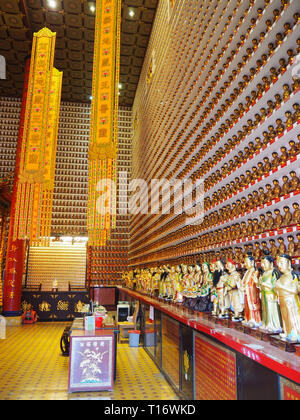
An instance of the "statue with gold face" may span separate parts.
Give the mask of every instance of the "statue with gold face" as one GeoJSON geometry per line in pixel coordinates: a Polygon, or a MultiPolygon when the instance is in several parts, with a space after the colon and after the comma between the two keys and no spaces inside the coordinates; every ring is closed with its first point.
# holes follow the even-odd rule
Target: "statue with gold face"
{"type": "Polygon", "coordinates": [[[157,295],[159,294],[161,277],[161,272],[160,268],[156,267],[155,267],[152,272],[152,294],[157,295]]]}
{"type": "Polygon", "coordinates": [[[283,331],[280,335],[281,339],[287,340],[293,343],[297,343],[300,342],[300,304],[299,293],[300,289],[299,284],[299,275],[293,270],[291,256],[284,254],[277,257],[277,263],[279,270],[282,274],[276,284],[275,289],[278,295],[283,325],[283,331]]]}
{"type": "Polygon", "coordinates": [[[164,266],[164,270],[166,274],[165,281],[165,297],[168,299],[172,299],[173,297],[173,289],[171,273],[172,268],[168,266],[164,266]]]}
{"type": "Polygon", "coordinates": [[[175,266],[175,270],[172,274],[173,285],[174,291],[173,301],[174,301],[177,303],[182,303],[183,301],[183,293],[182,295],[183,290],[182,279],[183,275],[182,270],[180,265],[175,266]]]}

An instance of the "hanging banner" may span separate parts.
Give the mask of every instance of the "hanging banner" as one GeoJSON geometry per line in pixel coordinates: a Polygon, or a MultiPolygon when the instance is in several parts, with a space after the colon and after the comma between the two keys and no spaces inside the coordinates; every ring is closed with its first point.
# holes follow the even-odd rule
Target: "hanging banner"
{"type": "Polygon", "coordinates": [[[54,68],[52,74],[50,90],[50,95],[48,117],[48,127],[45,147],[44,178],[42,202],[41,225],[41,242],[42,246],[50,246],[51,227],[53,203],[53,199],[55,176],[57,145],[59,120],[63,73],[54,68]]]}
{"type": "Polygon", "coordinates": [[[51,221],[52,207],[51,190],[53,194],[58,125],[62,79],[62,74],[53,68],[56,34],[45,28],[34,34],[31,59],[24,123],[24,128],[18,182],[16,210],[14,228],[14,239],[29,239],[30,243],[35,245],[44,244],[44,235],[49,236],[51,221]]]}
{"type": "Polygon", "coordinates": [[[118,124],[118,107],[119,101],[118,94],[120,59],[120,35],[121,13],[121,0],[107,0],[96,2],[96,12],[95,35],[93,81],[91,115],[89,159],[88,224],[89,246],[104,246],[109,239],[111,230],[115,227],[116,212],[117,150],[118,124]]]}

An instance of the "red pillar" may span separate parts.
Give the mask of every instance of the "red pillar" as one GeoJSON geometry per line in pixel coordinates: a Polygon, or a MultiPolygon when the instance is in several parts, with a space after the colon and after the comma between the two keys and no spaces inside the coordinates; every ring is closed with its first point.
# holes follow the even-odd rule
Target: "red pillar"
{"type": "Polygon", "coordinates": [[[21,315],[21,299],[23,274],[25,259],[25,240],[19,240],[13,241],[13,233],[15,221],[17,190],[17,184],[20,167],[20,162],[22,146],[22,142],[24,129],[24,124],[28,86],[30,64],[30,60],[27,60],[25,67],[25,72],[23,93],[20,118],[16,159],[15,173],[13,189],[13,194],[11,206],[9,232],[8,237],[6,261],[4,282],[3,295],[3,310],[2,314],[7,317],[15,317],[21,315]]]}

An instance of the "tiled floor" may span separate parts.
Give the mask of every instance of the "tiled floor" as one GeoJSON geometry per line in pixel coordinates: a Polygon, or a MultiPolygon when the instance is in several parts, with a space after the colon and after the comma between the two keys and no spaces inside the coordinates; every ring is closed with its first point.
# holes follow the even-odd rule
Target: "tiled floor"
{"type": "Polygon", "coordinates": [[[45,324],[39,324],[8,328],[6,340],[0,340],[0,400],[63,400],[70,399],[139,400],[175,400],[179,398],[142,348],[129,348],[128,344],[122,344],[118,346],[117,376],[113,392],[85,393],[67,394],[68,380],[68,366],[69,358],[62,356],[59,348],[60,338],[64,329],[67,324],[57,323],[45,324]]]}

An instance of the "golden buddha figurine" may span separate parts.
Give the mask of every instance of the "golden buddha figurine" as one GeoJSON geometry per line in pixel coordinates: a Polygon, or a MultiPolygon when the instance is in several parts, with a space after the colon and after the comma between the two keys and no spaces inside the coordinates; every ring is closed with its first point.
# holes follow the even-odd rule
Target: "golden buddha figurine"
{"type": "Polygon", "coordinates": [[[226,264],[226,268],[229,274],[225,277],[225,292],[226,296],[228,296],[233,313],[232,322],[238,322],[243,320],[243,312],[244,308],[243,301],[243,297],[242,293],[240,289],[241,282],[241,278],[238,272],[237,272],[235,263],[231,260],[228,260],[226,264]]]}
{"type": "Polygon", "coordinates": [[[292,223],[292,214],[289,207],[287,206],[285,206],[283,210],[284,210],[283,223],[283,227],[289,227],[292,223]]]}
{"type": "Polygon", "coordinates": [[[277,33],[276,36],[276,45],[278,46],[282,44],[284,40],[284,35],[280,33],[277,33]]]}
{"type": "Polygon", "coordinates": [[[183,275],[182,270],[180,265],[177,265],[175,268],[175,272],[173,271],[171,277],[172,275],[173,283],[173,287],[175,291],[175,292],[173,296],[173,300],[177,303],[181,303],[183,302],[182,287],[182,279],[183,275]]]}
{"type": "Polygon", "coordinates": [[[297,225],[300,224],[300,212],[299,203],[293,203],[293,206],[294,212],[292,216],[292,223],[293,225],[297,225]]]}
{"type": "Polygon", "coordinates": [[[270,125],[268,128],[269,132],[268,130],[268,137],[271,143],[275,138],[276,138],[277,134],[275,130],[274,126],[270,125]]]}
{"type": "Polygon", "coordinates": [[[278,79],[278,73],[275,67],[272,67],[270,70],[270,77],[271,83],[276,83],[278,79]]]}
{"type": "Polygon", "coordinates": [[[296,13],[293,15],[294,19],[294,21],[295,25],[299,23],[300,21],[300,13],[296,12],[298,13],[296,13]]]}
{"type": "Polygon", "coordinates": [[[270,239],[272,240],[269,240],[270,248],[270,254],[274,259],[275,260],[277,258],[278,254],[278,249],[276,245],[276,243],[274,239],[270,239]]]}
{"type": "Polygon", "coordinates": [[[270,56],[273,55],[274,52],[276,48],[274,44],[275,43],[269,43],[268,46],[269,50],[269,54],[270,56]]]}
{"type": "Polygon", "coordinates": [[[294,192],[299,190],[300,188],[300,181],[298,177],[297,178],[297,173],[295,171],[291,171],[290,174],[290,192],[294,192]]]}
{"type": "Polygon", "coordinates": [[[279,270],[282,274],[276,284],[275,289],[278,295],[283,325],[283,333],[280,334],[281,339],[296,343],[300,342],[300,311],[299,288],[299,275],[293,270],[291,257],[285,254],[281,254],[277,259],[277,263],[279,270]]]}
{"type": "Polygon", "coordinates": [[[260,234],[265,232],[267,230],[267,226],[266,217],[264,214],[262,214],[258,217],[260,218],[259,225],[259,232],[260,234]]]}
{"type": "Polygon", "coordinates": [[[300,119],[300,105],[298,103],[294,103],[296,104],[293,104],[293,120],[294,122],[298,122],[300,119]]]}
{"type": "Polygon", "coordinates": [[[261,252],[260,243],[255,241],[254,246],[253,254],[255,261],[259,261],[260,260],[262,251],[261,252]]]}
{"type": "Polygon", "coordinates": [[[278,109],[280,108],[283,101],[282,98],[280,94],[276,94],[274,98],[275,98],[275,108],[278,109]]]}
{"type": "Polygon", "coordinates": [[[266,21],[266,30],[267,32],[270,31],[273,25],[272,21],[269,19],[267,20],[266,21]]]}
{"type": "Polygon", "coordinates": [[[259,162],[257,166],[258,179],[259,178],[261,178],[264,174],[265,173],[264,170],[264,166],[263,162],[259,162]]]}
{"type": "Polygon", "coordinates": [[[261,206],[265,204],[267,201],[266,193],[265,192],[263,188],[264,187],[259,187],[258,191],[259,193],[259,201],[261,206]]]}
{"type": "Polygon", "coordinates": [[[286,164],[289,159],[289,153],[287,152],[287,148],[285,147],[281,147],[280,150],[281,153],[280,158],[280,163],[281,165],[286,164]]]}
{"type": "Polygon", "coordinates": [[[256,137],[255,140],[255,144],[254,148],[255,146],[255,151],[260,151],[263,145],[260,138],[258,137],[256,137]]]}
{"type": "Polygon", "coordinates": [[[285,131],[285,127],[281,119],[277,119],[276,122],[276,127],[275,129],[277,136],[281,136],[284,132],[285,131]]]}
{"type": "Polygon", "coordinates": [[[292,65],[294,61],[294,55],[295,57],[293,49],[289,49],[287,52],[288,60],[288,64],[292,65]]]}
{"type": "Polygon", "coordinates": [[[286,111],[285,114],[286,120],[285,124],[287,129],[289,129],[293,127],[294,121],[293,115],[291,111],[286,111]]]}
{"type": "Polygon", "coordinates": [[[260,111],[261,118],[261,122],[264,122],[266,119],[268,115],[267,109],[265,108],[261,108],[260,111]]]}
{"type": "Polygon", "coordinates": [[[273,216],[271,211],[268,211],[266,214],[267,217],[266,222],[266,230],[268,231],[272,231],[274,229],[275,223],[273,216]]]}
{"type": "Polygon", "coordinates": [[[292,32],[292,28],[289,22],[286,22],[284,25],[284,32],[283,36],[285,37],[289,35],[292,32]]]}
{"type": "Polygon", "coordinates": [[[285,72],[287,67],[287,63],[285,59],[283,58],[282,57],[279,61],[280,67],[280,73],[284,73],[285,72]]]}
{"type": "Polygon", "coordinates": [[[286,102],[290,97],[291,93],[291,92],[290,88],[288,84],[284,84],[283,87],[283,97],[286,102]]]}
{"type": "Polygon", "coordinates": [[[281,197],[282,193],[282,191],[278,180],[276,179],[274,180],[273,181],[273,186],[272,195],[272,199],[276,199],[281,197]]]}
{"type": "Polygon", "coordinates": [[[297,241],[296,248],[296,253],[295,255],[296,257],[300,257],[300,233],[297,233],[296,236],[298,243],[297,241]]]}
{"type": "Polygon", "coordinates": [[[293,76],[292,80],[293,79],[292,87],[293,91],[294,92],[298,92],[298,91],[300,88],[300,80],[297,76],[293,76]]]}
{"type": "Polygon", "coordinates": [[[246,238],[248,234],[248,231],[246,222],[242,222],[241,225],[241,234],[243,238],[246,238]]]}
{"type": "Polygon", "coordinates": [[[260,197],[258,191],[254,190],[256,191],[253,191],[253,200],[254,208],[256,208],[260,206],[260,197]]]}
{"type": "Polygon", "coordinates": [[[287,238],[288,242],[288,250],[287,252],[290,257],[293,258],[296,256],[296,245],[294,241],[294,237],[291,235],[290,234],[287,238]]]}
{"type": "Polygon", "coordinates": [[[261,292],[262,325],[260,327],[261,330],[273,334],[282,332],[282,323],[280,310],[277,297],[277,293],[275,289],[278,280],[280,275],[278,271],[274,268],[274,258],[266,252],[261,261],[261,266],[263,271],[262,275],[258,279],[257,285],[261,292]]]}
{"type": "Polygon", "coordinates": [[[296,158],[299,152],[297,147],[295,141],[291,140],[290,142],[289,140],[289,144],[290,148],[288,153],[289,155],[289,159],[293,159],[296,158]]]}
{"type": "MultiPolygon", "coordinates": [[[[269,256],[269,249],[268,245],[266,241],[262,241],[261,243],[262,255],[266,255],[267,253],[269,256]]],[[[253,255],[253,252],[252,253],[253,255]]]]}
{"type": "Polygon", "coordinates": [[[290,192],[290,182],[288,177],[287,176],[283,176],[282,194],[285,196],[289,194],[290,192]]]}
{"type": "Polygon", "coordinates": [[[244,319],[243,324],[252,328],[257,328],[262,325],[261,312],[261,304],[260,300],[259,291],[257,287],[258,279],[258,272],[256,268],[255,260],[251,254],[248,254],[245,259],[244,265],[246,272],[241,283],[240,291],[244,296],[244,319]]]}
{"type": "Polygon", "coordinates": [[[275,22],[279,19],[281,12],[280,14],[280,10],[276,9],[274,9],[273,14],[273,21],[275,22]]]}
{"type": "Polygon", "coordinates": [[[275,224],[274,228],[278,230],[282,228],[283,222],[283,218],[281,214],[279,209],[275,209],[274,211],[275,215],[275,224]]]}
{"type": "Polygon", "coordinates": [[[268,174],[270,172],[272,168],[271,163],[269,159],[269,157],[264,157],[263,161],[264,163],[264,174],[268,174]]]}
{"type": "Polygon", "coordinates": [[[253,166],[252,169],[252,173],[253,181],[257,180],[259,178],[258,169],[257,167],[253,166]]]}
{"type": "Polygon", "coordinates": [[[280,237],[279,239],[278,237],[278,244],[279,242],[278,250],[278,254],[280,255],[282,254],[286,254],[287,249],[286,248],[285,241],[284,243],[284,238],[280,237]]]}

